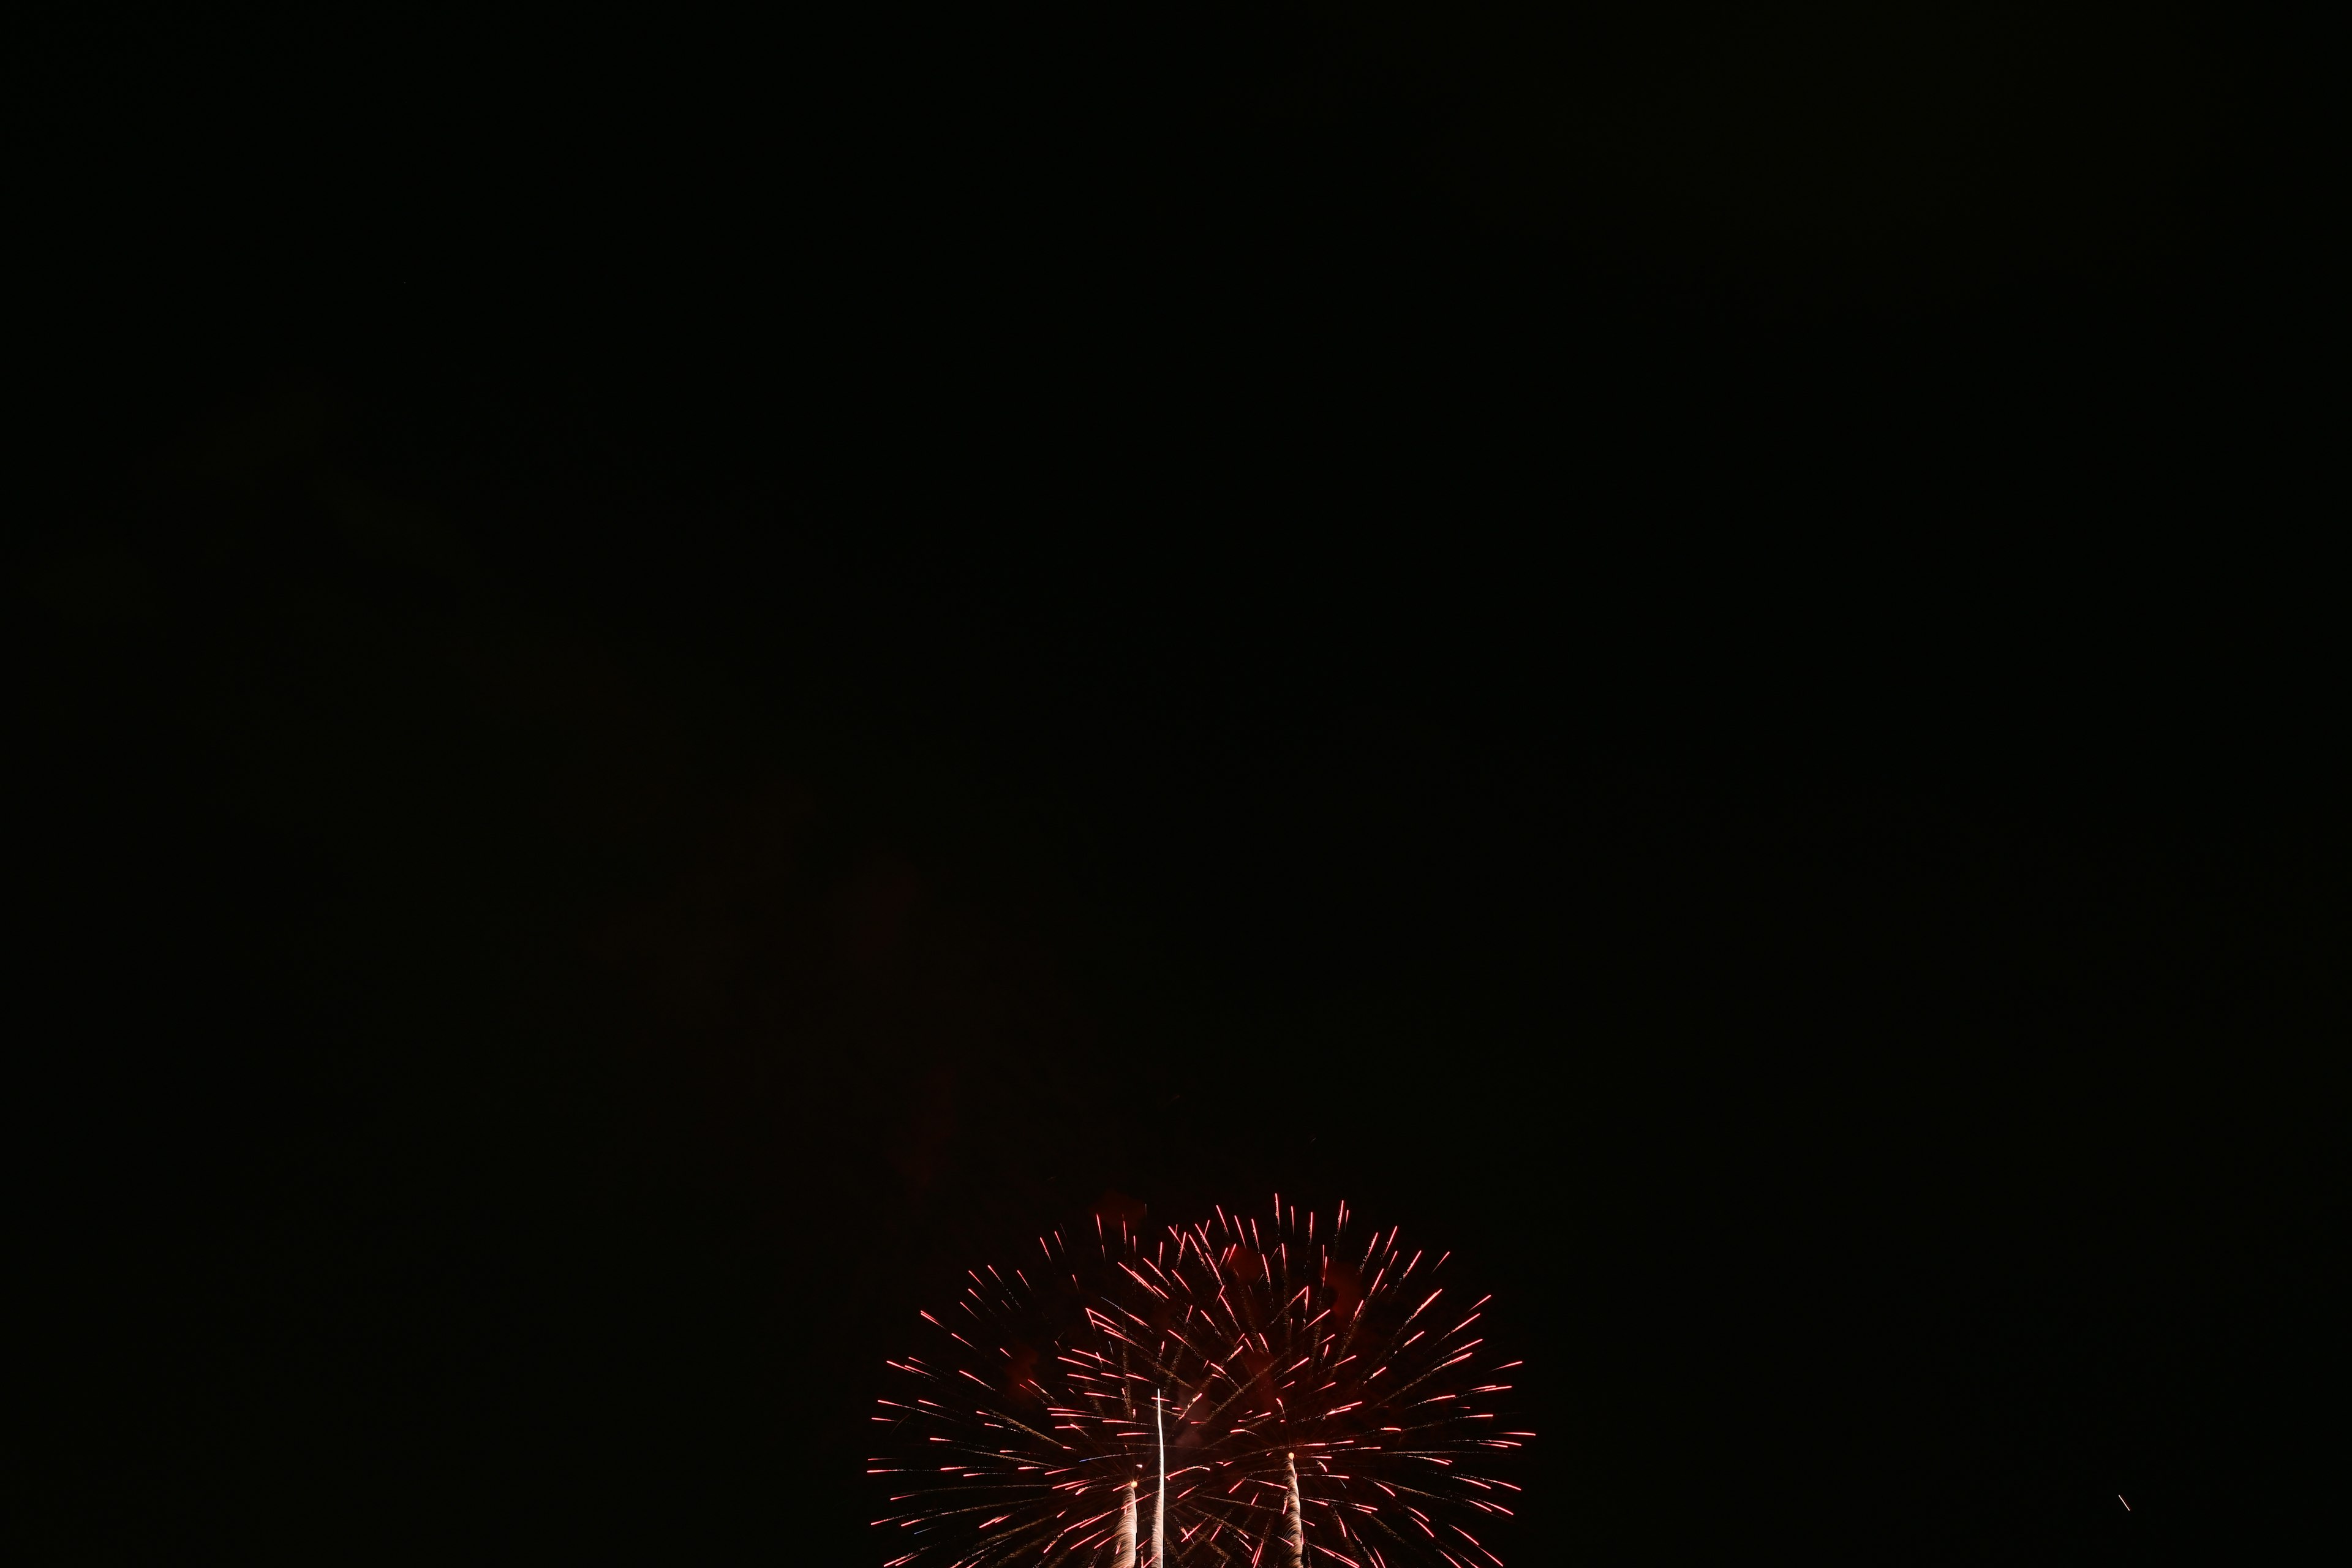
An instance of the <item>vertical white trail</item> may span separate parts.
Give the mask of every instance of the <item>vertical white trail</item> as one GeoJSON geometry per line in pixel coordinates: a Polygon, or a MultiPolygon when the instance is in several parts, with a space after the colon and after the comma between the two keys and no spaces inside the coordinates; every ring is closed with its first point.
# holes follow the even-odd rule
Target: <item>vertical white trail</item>
{"type": "Polygon", "coordinates": [[[1121,1517],[1114,1541],[1113,1568],[1137,1568],[1137,1482],[1131,1479],[1125,1483],[1126,1495],[1121,1517]]]}
{"type": "Polygon", "coordinates": [[[1164,1542],[1166,1487],[1164,1426],[1159,1393],[1155,1390],[1155,1429],[1158,1441],[1158,1490],[1154,1512],[1152,1547],[1152,1568],[1167,1568],[1164,1542]]]}
{"type": "Polygon", "coordinates": [[[1302,1500],[1294,1454],[1286,1454],[1286,1462],[1288,1485],[1282,1568],[1305,1568],[1305,1538],[1302,1500]]]}

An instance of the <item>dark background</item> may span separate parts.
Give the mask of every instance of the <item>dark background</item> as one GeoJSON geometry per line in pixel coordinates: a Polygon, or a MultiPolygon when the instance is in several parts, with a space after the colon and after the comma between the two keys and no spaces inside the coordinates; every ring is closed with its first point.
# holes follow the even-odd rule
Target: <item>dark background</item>
{"type": "Polygon", "coordinates": [[[74,22],[20,55],[21,516],[11,549],[21,984],[13,987],[20,1382],[39,1560],[863,1562],[872,1370],[963,1270],[1120,1194],[1171,1219],[1283,1194],[1405,1224],[1492,1278],[1542,1432],[1517,1562],[2181,1560],[2267,1556],[2340,1490],[2341,1075],[2351,931],[2327,368],[2335,360],[2297,41],[2183,8],[1295,5],[867,12],[755,22],[590,14],[74,22]]]}

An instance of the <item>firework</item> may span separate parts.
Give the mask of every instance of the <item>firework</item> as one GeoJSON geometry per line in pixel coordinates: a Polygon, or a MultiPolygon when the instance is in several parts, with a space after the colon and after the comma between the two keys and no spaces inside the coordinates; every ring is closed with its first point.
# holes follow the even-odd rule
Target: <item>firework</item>
{"type": "Polygon", "coordinates": [[[940,1313],[921,1312],[922,1349],[888,1363],[893,1385],[876,1419],[889,1433],[888,1455],[871,1463],[890,1503],[878,1521],[888,1568],[1504,1568],[1496,1534],[1517,1507],[1519,1488],[1504,1477],[1529,1436],[1497,1409],[1517,1362],[1493,1363],[1481,1330],[1486,1299],[1460,1301],[1444,1280],[1446,1260],[1387,1231],[1362,1235],[1343,1203],[1331,1221],[1284,1206],[1277,1195],[1269,1216],[1232,1215],[1147,1234],[1097,1221],[1086,1236],[1047,1235],[1016,1265],[974,1271],[961,1298],[940,1313]]]}

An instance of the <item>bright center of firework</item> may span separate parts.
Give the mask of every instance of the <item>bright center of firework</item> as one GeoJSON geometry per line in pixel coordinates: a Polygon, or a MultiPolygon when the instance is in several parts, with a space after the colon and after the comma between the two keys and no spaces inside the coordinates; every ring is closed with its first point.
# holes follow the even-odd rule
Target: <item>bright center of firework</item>
{"type": "Polygon", "coordinates": [[[1400,1242],[1397,1229],[1359,1236],[1344,1204],[1329,1224],[1276,1200],[1268,1223],[1218,1210],[1214,1220],[1146,1235],[1097,1222],[1093,1237],[1045,1236],[1029,1259],[971,1272],[971,1286],[942,1313],[922,1312],[923,1350],[889,1363],[895,1388],[879,1405],[894,1449],[872,1467],[887,1489],[886,1568],[975,1568],[1013,1563],[1120,1568],[1222,1564],[1292,1568],[1329,1561],[1352,1568],[1505,1567],[1490,1544],[1496,1524],[1515,1513],[1520,1488],[1504,1476],[1528,1436],[1495,1407],[1517,1363],[1491,1363],[1479,1326],[1487,1298],[1463,1303],[1447,1289],[1444,1256],[1400,1242]]]}

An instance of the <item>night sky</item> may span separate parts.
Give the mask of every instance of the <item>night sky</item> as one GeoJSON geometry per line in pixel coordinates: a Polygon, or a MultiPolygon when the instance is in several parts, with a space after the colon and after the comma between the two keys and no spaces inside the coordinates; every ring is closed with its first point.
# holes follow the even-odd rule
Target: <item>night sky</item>
{"type": "Polygon", "coordinates": [[[28,52],[16,214],[32,275],[8,563],[18,937],[12,1040],[18,1385],[38,1562],[877,1563],[865,1462],[882,1359],[978,1265],[1105,1209],[1183,1222],[1280,1193],[1452,1246],[1491,1284],[1536,1429],[1518,1563],[2256,1562],[2342,1523],[2343,1056],[2352,1016],[2352,879],[2334,404],[2313,391],[2335,354],[2294,41],[2163,5],[1443,6],[890,7],[766,20],[487,13],[79,24],[28,52]]]}

